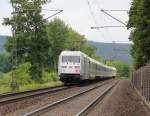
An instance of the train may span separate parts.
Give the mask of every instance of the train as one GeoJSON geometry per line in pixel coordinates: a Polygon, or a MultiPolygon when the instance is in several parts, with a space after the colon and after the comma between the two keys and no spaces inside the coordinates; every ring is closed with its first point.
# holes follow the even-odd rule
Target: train
{"type": "Polygon", "coordinates": [[[80,51],[71,51],[67,50],[69,51],[62,51],[60,55],[59,54],[58,69],[58,74],[59,80],[63,82],[63,83],[67,85],[67,84],[76,83],[81,83],[81,82],[89,80],[102,79],[107,78],[105,79],[114,78],[116,77],[116,68],[114,67],[108,66],[102,63],[91,58],[87,55],[84,53],[80,51]]]}

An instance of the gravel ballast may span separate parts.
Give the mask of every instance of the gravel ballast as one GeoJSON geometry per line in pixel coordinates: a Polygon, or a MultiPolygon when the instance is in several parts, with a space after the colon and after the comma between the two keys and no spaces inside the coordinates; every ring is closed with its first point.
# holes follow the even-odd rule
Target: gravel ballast
{"type": "Polygon", "coordinates": [[[69,101],[61,104],[56,107],[55,107],[48,112],[43,115],[42,113],[42,116],[74,116],[89,104],[100,95],[102,95],[104,92],[105,91],[110,87],[116,83],[118,81],[113,81],[115,82],[112,82],[108,84],[102,86],[89,92],[77,97],[77,98],[72,99],[69,101]]]}
{"type": "Polygon", "coordinates": [[[27,112],[29,112],[36,109],[49,103],[51,103],[64,98],[68,96],[72,95],[76,93],[78,93],[85,90],[86,89],[90,88],[91,87],[96,86],[104,82],[100,82],[98,83],[97,83],[81,87],[77,87],[61,91],[54,93],[46,94],[42,96],[35,97],[23,100],[13,103],[7,104],[3,106],[0,106],[0,116],[2,115],[2,116],[6,115],[4,116],[19,116],[27,112]]]}
{"type": "Polygon", "coordinates": [[[149,110],[144,103],[141,98],[136,92],[133,88],[130,81],[126,79],[122,79],[120,83],[105,97],[101,103],[97,104],[97,106],[87,115],[90,116],[150,116],[150,112],[149,110]]]}

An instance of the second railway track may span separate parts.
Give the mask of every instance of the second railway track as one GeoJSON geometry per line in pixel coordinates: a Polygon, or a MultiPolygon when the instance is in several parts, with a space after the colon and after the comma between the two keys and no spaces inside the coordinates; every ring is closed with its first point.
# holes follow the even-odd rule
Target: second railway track
{"type": "Polygon", "coordinates": [[[6,94],[0,95],[0,105],[5,104],[10,102],[14,102],[18,100],[24,99],[30,97],[39,96],[44,94],[56,92],[61,91],[67,89],[69,89],[69,87],[61,86],[57,87],[44,88],[36,90],[28,91],[23,92],[6,94]]]}
{"type": "Polygon", "coordinates": [[[103,83],[100,84],[96,86],[81,92],[65,98],[55,102],[48,104],[37,109],[28,113],[27,113],[22,116],[37,116],[41,115],[48,116],[52,115],[59,116],[59,115],[64,116],[68,115],[70,116],[74,115],[79,116],[83,116],[84,113],[85,115],[92,106],[93,108],[93,104],[96,102],[100,101],[118,82],[118,80],[113,80],[115,81],[110,81],[103,83]],[[83,108],[78,108],[81,107],[83,108]],[[89,100],[88,98],[89,96],[89,100]],[[95,99],[96,97],[96,101],[95,99]],[[93,102],[91,102],[92,100],[93,102]],[[83,105],[82,103],[83,101],[83,105]],[[94,101],[93,100],[94,98],[94,101]]]}

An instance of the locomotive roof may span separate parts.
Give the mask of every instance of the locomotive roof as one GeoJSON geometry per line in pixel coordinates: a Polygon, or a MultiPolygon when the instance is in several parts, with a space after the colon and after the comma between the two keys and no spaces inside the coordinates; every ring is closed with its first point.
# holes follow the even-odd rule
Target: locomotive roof
{"type": "Polygon", "coordinates": [[[78,56],[76,55],[81,56],[82,55],[89,58],[90,60],[91,61],[100,65],[104,67],[112,70],[116,70],[116,68],[111,66],[106,65],[98,61],[96,61],[96,60],[91,58],[82,52],[80,51],[71,51],[67,50],[69,51],[65,50],[67,51],[63,51],[62,50],[61,55],[65,55],[70,56],[68,55],[78,56]]]}
{"type": "Polygon", "coordinates": [[[71,55],[75,55],[73,56],[78,55],[84,54],[80,51],[64,51],[60,53],[62,54],[60,55],[69,55],[67,56],[71,55]]]}

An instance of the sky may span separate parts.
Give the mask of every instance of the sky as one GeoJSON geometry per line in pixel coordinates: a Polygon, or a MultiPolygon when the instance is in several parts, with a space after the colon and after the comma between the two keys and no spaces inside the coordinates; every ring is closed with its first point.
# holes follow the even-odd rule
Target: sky
{"type": "MultiPolygon", "coordinates": [[[[91,27],[96,26],[123,26],[123,25],[100,11],[100,9],[115,10],[129,10],[130,8],[131,0],[53,0],[47,4],[43,6],[43,9],[60,9],[64,10],[63,12],[57,15],[57,17],[61,18],[67,25],[71,27],[76,31],[83,35],[89,40],[100,42],[107,42],[109,43],[115,41],[119,43],[124,43],[129,42],[128,38],[129,38],[130,31],[123,27],[124,28],[103,28],[98,30],[96,29],[91,29],[91,27]]],[[[3,19],[5,17],[9,17],[11,16],[12,8],[9,2],[9,0],[0,0],[0,35],[11,35],[11,27],[2,25],[3,19]]],[[[113,12],[107,11],[107,12],[115,17],[120,20],[126,23],[128,20],[128,16],[127,12],[113,12]]],[[[57,12],[47,11],[41,11],[45,18],[57,12]]],[[[49,21],[53,19],[54,17],[53,18],[49,20],[49,21]]]]}

